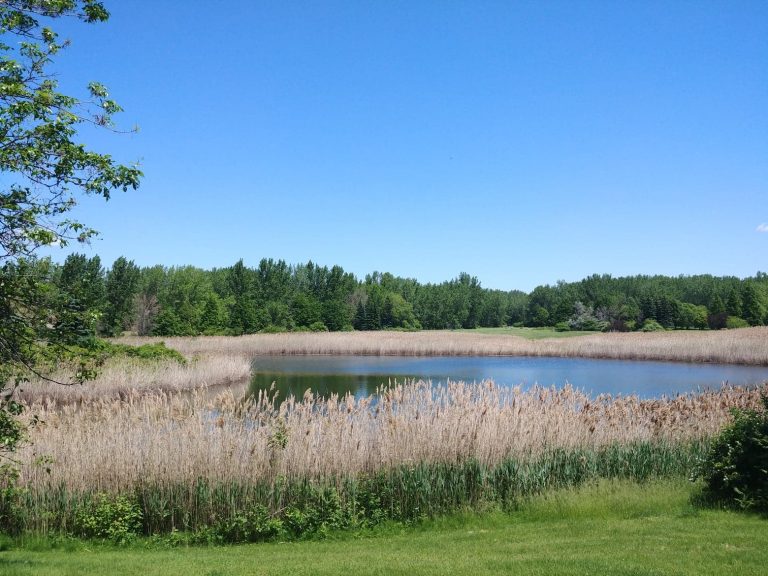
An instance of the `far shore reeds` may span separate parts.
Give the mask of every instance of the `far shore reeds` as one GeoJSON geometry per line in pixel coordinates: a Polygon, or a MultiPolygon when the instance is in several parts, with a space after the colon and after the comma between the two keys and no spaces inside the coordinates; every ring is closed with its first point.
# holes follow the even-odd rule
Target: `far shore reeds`
{"type": "Polygon", "coordinates": [[[127,343],[143,343],[160,340],[185,355],[220,353],[242,355],[248,357],[259,355],[328,355],[337,354],[360,355],[444,356],[453,355],[476,356],[523,356],[578,357],[600,359],[644,360],[755,365],[768,365],[768,326],[743,329],[714,331],[675,331],[651,333],[602,333],[565,339],[557,338],[534,340],[508,335],[445,331],[399,332],[384,331],[372,332],[298,333],[257,334],[234,337],[219,336],[146,338],[127,337],[119,341],[127,343]]]}

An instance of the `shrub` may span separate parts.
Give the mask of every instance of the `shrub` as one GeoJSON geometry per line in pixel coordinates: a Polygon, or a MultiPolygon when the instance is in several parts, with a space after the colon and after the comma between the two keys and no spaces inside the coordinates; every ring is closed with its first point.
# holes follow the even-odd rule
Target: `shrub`
{"type": "Polygon", "coordinates": [[[166,347],[164,342],[151,343],[138,346],[116,343],[100,340],[94,347],[105,356],[137,358],[141,360],[151,361],[170,360],[174,360],[181,364],[186,364],[186,358],[176,350],[166,347]]]}
{"type": "Polygon", "coordinates": [[[278,326],[273,324],[268,324],[261,329],[260,332],[270,334],[286,332],[287,328],[282,326],[278,326]]]}
{"type": "Polygon", "coordinates": [[[15,466],[9,463],[0,464],[0,532],[4,532],[9,534],[19,532],[21,522],[19,521],[22,511],[21,501],[22,489],[18,487],[19,469],[15,466]]]}
{"type": "Polygon", "coordinates": [[[213,527],[210,540],[217,542],[235,543],[240,542],[255,542],[271,540],[281,536],[284,532],[283,521],[271,515],[264,506],[257,505],[248,510],[234,514],[231,518],[221,521],[213,527]]]}
{"type": "Polygon", "coordinates": [[[768,513],[768,394],[762,396],[763,410],[733,410],[733,422],[725,427],[714,441],[708,453],[699,464],[694,472],[692,479],[702,478],[704,482],[703,496],[706,501],[715,502],[747,510],[755,510],[768,513]]]}
{"type": "Polygon", "coordinates": [[[124,495],[113,495],[99,494],[78,511],[75,516],[75,529],[78,535],[90,538],[106,539],[118,544],[128,543],[141,532],[142,525],[142,512],[138,502],[124,495]]]}
{"type": "Polygon", "coordinates": [[[574,313],[569,319],[568,324],[571,330],[586,331],[605,331],[609,326],[609,322],[599,319],[594,310],[591,306],[587,306],[577,300],[574,306],[574,313]]]}
{"type": "Polygon", "coordinates": [[[328,329],[324,323],[320,321],[315,321],[317,322],[314,322],[308,327],[311,332],[326,332],[329,330],[328,329]]]}
{"type": "Polygon", "coordinates": [[[555,323],[554,329],[555,331],[560,332],[566,332],[571,330],[570,325],[566,322],[560,322],[556,324],[555,323]]]}
{"type": "Polygon", "coordinates": [[[745,328],[751,325],[745,320],[739,317],[733,316],[728,316],[725,323],[725,328],[730,329],[745,328]]]}
{"type": "Polygon", "coordinates": [[[661,324],[654,319],[648,317],[644,322],[640,330],[643,332],[649,332],[664,331],[665,329],[661,324]]]}

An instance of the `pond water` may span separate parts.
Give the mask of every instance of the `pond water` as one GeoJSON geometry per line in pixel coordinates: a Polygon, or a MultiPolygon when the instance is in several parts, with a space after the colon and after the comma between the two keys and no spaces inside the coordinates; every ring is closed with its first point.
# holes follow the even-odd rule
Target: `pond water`
{"type": "Polygon", "coordinates": [[[726,382],[732,385],[756,385],[768,381],[768,367],[635,361],[529,357],[404,357],[382,356],[260,356],[253,360],[252,392],[269,388],[274,381],[282,399],[292,394],[300,398],[308,388],[317,395],[326,396],[335,393],[342,396],[349,392],[360,398],[375,393],[376,388],[393,380],[417,379],[430,380],[434,383],[453,381],[478,382],[491,378],[499,386],[521,386],[525,389],[535,384],[560,387],[570,384],[592,395],[607,393],[614,395],[636,394],[644,399],[721,387],[726,382]]]}

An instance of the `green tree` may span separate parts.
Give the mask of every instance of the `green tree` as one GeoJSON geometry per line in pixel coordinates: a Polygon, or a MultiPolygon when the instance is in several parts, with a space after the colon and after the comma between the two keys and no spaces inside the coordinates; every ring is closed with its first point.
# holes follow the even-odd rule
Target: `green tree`
{"type": "Polygon", "coordinates": [[[163,279],[158,294],[158,299],[160,310],[152,330],[152,334],[180,336],[200,334],[204,330],[201,326],[201,320],[208,298],[213,292],[210,282],[210,276],[203,270],[190,266],[165,268],[163,279]]]}
{"type": "Polygon", "coordinates": [[[307,328],[313,324],[321,321],[322,313],[322,309],[320,304],[315,297],[303,292],[299,292],[294,297],[290,305],[291,315],[297,327],[303,327],[307,328]]]}
{"type": "Polygon", "coordinates": [[[528,295],[522,291],[516,290],[508,292],[507,299],[507,315],[506,322],[508,325],[512,325],[525,322],[528,303],[528,295]]]}
{"type": "Polygon", "coordinates": [[[149,268],[144,268],[140,270],[138,295],[135,297],[134,306],[134,314],[136,331],[138,335],[142,336],[150,334],[153,330],[155,321],[160,311],[160,306],[158,297],[165,278],[165,271],[162,266],[157,265],[149,268]]]}
{"type": "Polygon", "coordinates": [[[89,258],[81,254],[72,254],[67,257],[56,278],[56,283],[60,290],[67,293],[81,308],[98,311],[103,308],[106,293],[105,288],[104,273],[99,256],[89,258]]]}
{"type": "Polygon", "coordinates": [[[415,330],[421,327],[414,314],[412,305],[408,302],[399,294],[395,292],[388,292],[384,299],[382,314],[382,326],[386,328],[404,328],[410,330],[415,330]]]}
{"type": "Polygon", "coordinates": [[[729,316],[742,317],[742,299],[739,293],[735,287],[730,292],[727,299],[726,306],[726,311],[729,316]]]}
{"type": "Polygon", "coordinates": [[[135,301],[139,283],[139,270],[134,263],[121,256],[113,264],[112,268],[107,272],[105,285],[106,293],[106,302],[104,314],[102,321],[102,332],[111,336],[119,335],[122,331],[130,327],[136,310],[135,301]]]}
{"type": "Polygon", "coordinates": [[[225,304],[215,292],[211,292],[206,299],[204,308],[200,320],[200,331],[204,334],[212,335],[223,333],[228,320],[225,304]]]}
{"type": "Polygon", "coordinates": [[[546,326],[554,324],[552,317],[560,301],[557,294],[557,289],[548,285],[537,286],[529,296],[528,301],[528,308],[526,316],[528,320],[528,324],[532,326],[546,326]]]}
{"type": "Polygon", "coordinates": [[[690,329],[703,329],[707,328],[708,310],[704,307],[684,302],[679,305],[677,318],[675,324],[677,328],[690,329]]]}
{"type": "Polygon", "coordinates": [[[725,328],[728,316],[725,305],[720,295],[717,292],[712,298],[710,303],[709,310],[708,324],[711,329],[720,329],[725,328]]]}
{"type": "Polygon", "coordinates": [[[330,270],[326,268],[322,302],[322,321],[332,331],[344,330],[351,328],[355,310],[349,304],[357,283],[353,275],[347,273],[339,266],[333,266],[330,270]]]}
{"type": "Polygon", "coordinates": [[[70,333],[69,343],[87,346],[87,341],[95,336],[97,325],[102,313],[105,299],[105,292],[104,273],[99,256],[89,258],[81,254],[70,254],[54,279],[59,291],[60,302],[62,307],[56,317],[56,323],[60,325],[62,333],[70,333]]]}
{"type": "MultiPolygon", "coordinates": [[[[66,45],[49,26],[58,17],[72,17],[90,23],[107,21],[109,14],[100,1],[93,0],[3,0],[0,4],[0,170],[4,175],[0,196],[0,298],[4,312],[0,315],[0,383],[18,384],[34,372],[40,373],[63,358],[80,361],[82,367],[72,376],[80,381],[91,373],[85,366],[87,358],[69,348],[69,323],[56,322],[52,329],[50,320],[75,311],[62,309],[62,300],[51,297],[46,276],[34,261],[27,262],[39,247],[89,240],[96,232],[67,216],[81,194],[109,197],[113,190],[137,188],[141,174],[138,168],[117,163],[110,156],[92,151],[76,141],[78,129],[87,125],[112,128],[112,116],[121,109],[100,83],[89,83],[85,99],[59,93],[57,80],[48,69],[54,58],[66,45]]],[[[16,409],[6,386],[0,401],[0,410],[5,414],[16,409]]],[[[3,441],[0,450],[13,450],[15,443],[3,441]]],[[[16,438],[5,429],[0,431],[0,438],[16,438]]],[[[4,424],[14,421],[3,417],[4,424]]]]}
{"type": "Polygon", "coordinates": [[[766,308],[761,299],[758,290],[752,282],[747,282],[744,286],[742,291],[743,313],[743,317],[750,325],[755,326],[763,324],[766,312],[766,308]]]}
{"type": "Polygon", "coordinates": [[[229,269],[229,288],[233,298],[229,311],[230,321],[230,327],[233,333],[239,335],[257,331],[257,318],[253,292],[253,274],[251,270],[245,267],[242,259],[229,269]]]}

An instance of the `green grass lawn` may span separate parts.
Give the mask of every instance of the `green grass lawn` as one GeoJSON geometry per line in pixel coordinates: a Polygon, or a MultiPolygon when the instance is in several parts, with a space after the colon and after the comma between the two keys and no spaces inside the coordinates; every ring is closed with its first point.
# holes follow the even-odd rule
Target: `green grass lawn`
{"type": "Polygon", "coordinates": [[[565,338],[600,333],[591,331],[573,331],[559,332],[550,327],[535,328],[527,327],[498,327],[496,328],[487,328],[465,329],[455,330],[458,332],[471,332],[484,334],[505,335],[511,335],[521,337],[528,339],[556,338],[565,338]]]}
{"type": "Polygon", "coordinates": [[[602,575],[765,575],[768,564],[768,520],[756,516],[724,511],[697,509],[690,504],[691,485],[682,480],[674,482],[656,482],[645,486],[623,483],[604,483],[577,491],[564,491],[538,498],[511,515],[498,512],[442,518],[411,528],[387,527],[368,534],[343,534],[331,540],[218,547],[168,548],[153,542],[141,542],[124,549],[71,541],[55,546],[30,542],[0,553],[0,575],[14,575],[217,575],[360,574],[367,575],[398,574],[406,575],[437,574],[602,575]]]}

